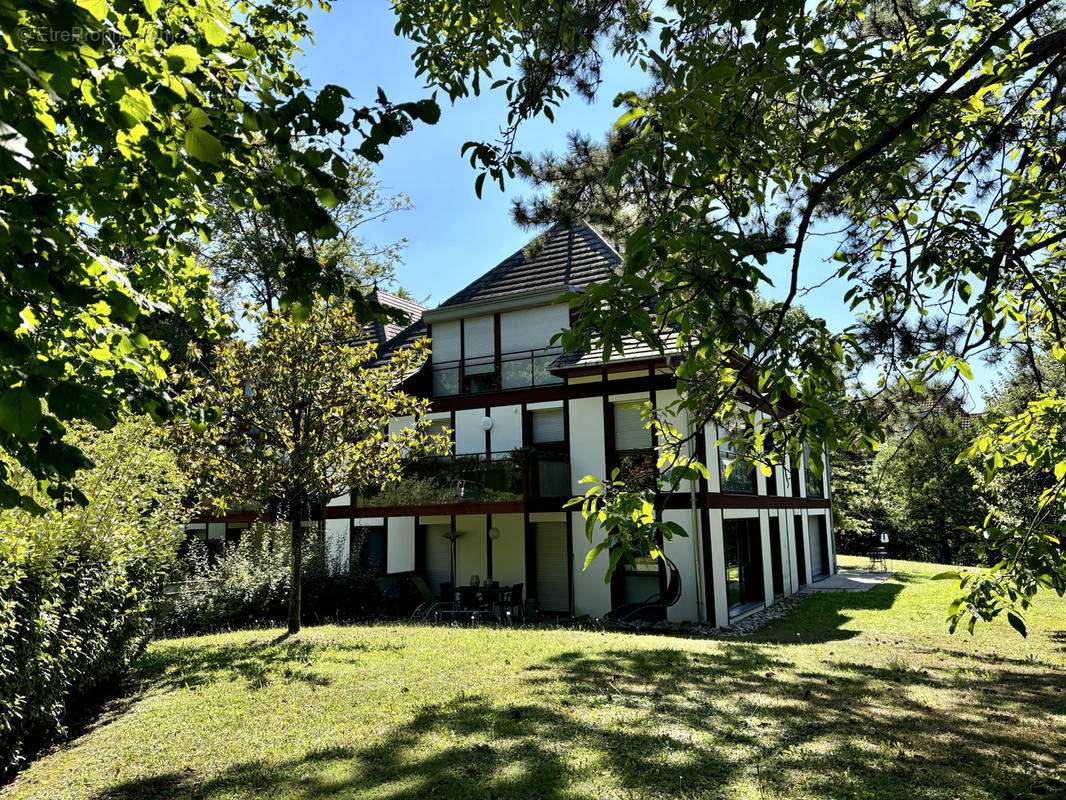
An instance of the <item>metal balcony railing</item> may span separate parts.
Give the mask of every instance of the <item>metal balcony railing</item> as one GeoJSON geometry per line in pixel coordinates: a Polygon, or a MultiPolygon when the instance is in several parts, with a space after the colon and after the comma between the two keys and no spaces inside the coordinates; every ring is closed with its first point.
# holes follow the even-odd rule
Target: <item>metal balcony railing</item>
{"type": "Polygon", "coordinates": [[[518,451],[452,456],[441,456],[411,462],[404,469],[400,479],[380,489],[360,493],[357,503],[363,507],[387,507],[430,506],[472,503],[496,503],[519,502],[529,498],[568,497],[570,493],[570,475],[568,457],[562,453],[522,449],[518,451]]]}
{"type": "Polygon", "coordinates": [[[486,356],[446,361],[434,361],[432,366],[433,384],[433,393],[436,397],[499,391],[557,384],[562,383],[563,379],[550,373],[547,367],[563,352],[561,348],[541,348],[501,354],[497,356],[486,356]]]}

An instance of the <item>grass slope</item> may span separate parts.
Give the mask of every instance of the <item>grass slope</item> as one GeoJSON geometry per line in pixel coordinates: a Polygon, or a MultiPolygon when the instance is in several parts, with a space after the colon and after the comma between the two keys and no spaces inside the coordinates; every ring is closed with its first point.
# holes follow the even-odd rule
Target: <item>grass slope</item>
{"type": "Polygon", "coordinates": [[[554,630],[448,629],[410,626],[320,627],[282,641],[274,630],[155,642],[140,668],[141,691],[83,735],[29,766],[0,797],[92,800],[276,798],[949,798],[1066,797],[1062,760],[1066,747],[1066,603],[1047,596],[1028,617],[1030,636],[1023,640],[1004,624],[950,637],[942,620],[951,587],[927,580],[937,567],[897,562],[899,577],[864,594],[822,594],[809,597],[794,613],[749,640],[729,641],[554,630]]]}

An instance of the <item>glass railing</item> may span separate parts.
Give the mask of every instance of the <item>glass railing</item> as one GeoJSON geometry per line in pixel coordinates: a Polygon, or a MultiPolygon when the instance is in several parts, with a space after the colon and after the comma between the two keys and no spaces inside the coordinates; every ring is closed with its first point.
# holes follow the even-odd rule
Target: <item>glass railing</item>
{"type": "Polygon", "coordinates": [[[382,488],[361,493],[356,501],[360,507],[380,507],[431,506],[470,503],[494,503],[517,502],[530,497],[564,497],[570,494],[570,476],[568,459],[563,453],[543,452],[532,453],[523,451],[436,457],[412,462],[405,466],[400,479],[382,488]]]}
{"type": "Polygon", "coordinates": [[[549,365],[564,352],[559,348],[542,348],[502,354],[497,359],[494,355],[439,362],[433,362],[433,396],[449,396],[461,394],[472,394],[558,384],[564,379],[549,373],[549,365]]]}

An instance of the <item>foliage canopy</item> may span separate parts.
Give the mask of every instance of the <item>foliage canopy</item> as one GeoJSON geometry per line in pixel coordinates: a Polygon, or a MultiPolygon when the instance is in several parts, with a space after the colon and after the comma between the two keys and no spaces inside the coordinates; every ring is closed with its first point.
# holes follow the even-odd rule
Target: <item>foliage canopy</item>
{"type": "MultiPolygon", "coordinates": [[[[1066,359],[1066,280],[1059,246],[1066,238],[1061,171],[1065,150],[1066,16],[1054,0],[876,4],[839,0],[816,3],[667,1],[659,5],[640,0],[400,2],[397,29],[416,43],[416,72],[453,99],[479,92],[487,79],[508,98],[508,115],[502,140],[469,142],[465,149],[479,173],[475,186],[533,170],[515,145],[518,126],[539,114],[549,119],[568,92],[593,97],[606,53],[643,69],[648,83],[616,97],[625,141],[611,144],[604,180],[636,206],[620,276],[570,299],[586,311],[565,344],[600,343],[608,354],[630,335],[665,350],[663,330],[676,329],[681,358],[675,371],[685,390],[679,405],[699,419],[734,417],[741,391],[767,415],[747,414],[746,460],[770,465],[812,441],[834,450],[855,440],[876,449],[885,432],[858,404],[835,405],[841,373],[870,362],[878,372],[877,391],[903,384],[918,391],[937,380],[972,379],[972,359],[1044,344],[1057,362],[1066,359]],[[837,336],[816,318],[790,325],[789,312],[803,288],[826,278],[810,252],[815,235],[835,241],[836,275],[850,286],[842,299],[861,316],[861,324],[837,336]],[[785,281],[773,303],[756,304],[771,258],[785,264],[785,281]]],[[[1053,391],[1037,396],[1024,410],[993,423],[965,457],[979,457],[989,479],[1004,465],[1025,464],[1052,471],[1057,481],[1042,497],[1036,525],[1002,530],[995,544],[1004,557],[992,571],[966,575],[952,621],[990,619],[1005,609],[1024,606],[1038,584],[1066,592],[1060,519],[1066,488],[1066,453],[1052,435],[1066,420],[1066,398],[1053,391]]]]}

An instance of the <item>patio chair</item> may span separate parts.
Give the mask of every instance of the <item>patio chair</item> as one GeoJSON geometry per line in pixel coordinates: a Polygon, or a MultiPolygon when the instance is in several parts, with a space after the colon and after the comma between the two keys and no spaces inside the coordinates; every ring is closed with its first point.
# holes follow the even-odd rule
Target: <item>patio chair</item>
{"type": "Polygon", "coordinates": [[[458,608],[462,611],[468,611],[479,612],[484,610],[484,606],[480,598],[477,587],[473,586],[460,586],[458,589],[458,608]]]}
{"type": "Polygon", "coordinates": [[[508,597],[501,604],[505,613],[507,621],[512,621],[516,617],[521,620],[525,619],[523,592],[524,583],[513,584],[508,597]]]}
{"type": "Polygon", "coordinates": [[[420,576],[411,576],[410,580],[418,592],[423,601],[415,610],[410,617],[410,621],[425,621],[438,612],[447,609],[454,609],[454,603],[446,600],[441,600],[434,596],[429,587],[420,576]]]}
{"type": "Polygon", "coordinates": [[[680,573],[676,566],[670,559],[666,559],[666,563],[669,570],[669,581],[665,592],[653,595],[642,602],[634,602],[626,603],[613,609],[604,615],[605,619],[616,621],[634,621],[638,620],[653,621],[663,619],[667,608],[677,603],[681,595],[681,584],[680,573]]]}

